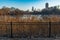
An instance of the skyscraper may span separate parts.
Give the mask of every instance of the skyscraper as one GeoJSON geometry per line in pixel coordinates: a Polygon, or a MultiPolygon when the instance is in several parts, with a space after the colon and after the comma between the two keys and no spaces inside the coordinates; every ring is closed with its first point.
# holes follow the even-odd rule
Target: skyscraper
{"type": "Polygon", "coordinates": [[[47,2],[45,5],[46,10],[49,6],[49,4],[47,2]]]}
{"type": "Polygon", "coordinates": [[[34,11],[34,7],[32,7],[32,11],[34,11]]]}

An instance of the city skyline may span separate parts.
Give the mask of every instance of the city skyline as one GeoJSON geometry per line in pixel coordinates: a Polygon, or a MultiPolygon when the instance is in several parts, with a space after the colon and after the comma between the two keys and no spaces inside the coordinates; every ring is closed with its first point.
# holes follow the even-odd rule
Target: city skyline
{"type": "Polygon", "coordinates": [[[13,7],[18,8],[22,10],[29,10],[27,9],[31,10],[32,6],[37,9],[41,9],[45,8],[45,3],[48,2],[49,4],[49,8],[51,6],[60,5],[60,0],[0,0],[0,8],[2,8],[4,6],[9,7],[13,7]]]}

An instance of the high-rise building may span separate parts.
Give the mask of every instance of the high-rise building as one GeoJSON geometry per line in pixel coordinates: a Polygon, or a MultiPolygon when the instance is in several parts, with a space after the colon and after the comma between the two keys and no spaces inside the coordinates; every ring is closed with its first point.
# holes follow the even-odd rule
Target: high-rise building
{"type": "Polygon", "coordinates": [[[45,5],[45,8],[48,8],[49,6],[49,4],[47,2],[45,5]]]}
{"type": "Polygon", "coordinates": [[[34,11],[34,7],[32,7],[32,11],[34,11]]]}

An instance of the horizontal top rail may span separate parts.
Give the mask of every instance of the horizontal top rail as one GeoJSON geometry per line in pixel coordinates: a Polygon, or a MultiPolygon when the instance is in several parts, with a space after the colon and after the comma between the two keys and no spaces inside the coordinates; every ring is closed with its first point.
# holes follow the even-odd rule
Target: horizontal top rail
{"type": "MultiPolygon", "coordinates": [[[[0,23],[2,25],[8,25],[6,24],[10,25],[12,23],[12,25],[16,24],[17,25],[40,25],[38,24],[43,25],[44,24],[45,25],[49,25],[49,22],[1,22],[3,23],[0,23]]],[[[60,22],[50,22],[52,25],[56,25],[54,24],[59,25],[60,23],[60,22]]]]}

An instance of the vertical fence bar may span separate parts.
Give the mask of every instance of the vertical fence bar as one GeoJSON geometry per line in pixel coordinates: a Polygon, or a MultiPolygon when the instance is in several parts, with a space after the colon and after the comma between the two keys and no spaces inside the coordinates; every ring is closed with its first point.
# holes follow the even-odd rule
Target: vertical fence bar
{"type": "Polygon", "coordinates": [[[49,39],[51,36],[51,22],[49,22],[48,26],[49,24],[49,39]]]}
{"type": "MultiPolygon", "coordinates": [[[[2,36],[2,26],[1,27],[1,38],[2,36]]],[[[2,25],[4,24],[0,24],[1,25],[2,25]]]]}
{"type": "Polygon", "coordinates": [[[11,23],[11,30],[10,28],[11,32],[11,38],[13,38],[12,29],[12,21],[11,23]]]}

